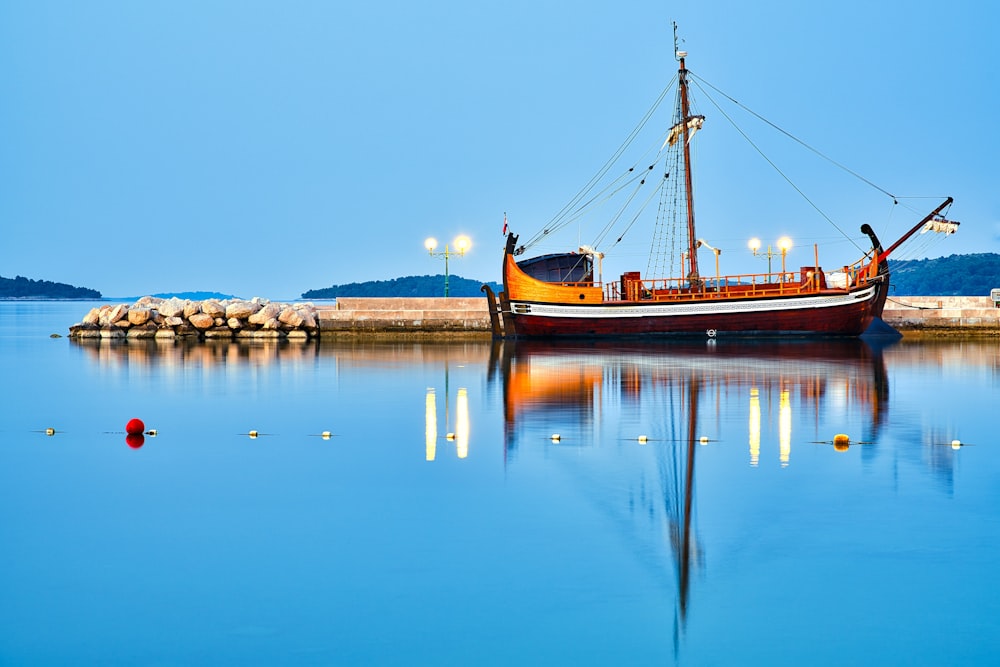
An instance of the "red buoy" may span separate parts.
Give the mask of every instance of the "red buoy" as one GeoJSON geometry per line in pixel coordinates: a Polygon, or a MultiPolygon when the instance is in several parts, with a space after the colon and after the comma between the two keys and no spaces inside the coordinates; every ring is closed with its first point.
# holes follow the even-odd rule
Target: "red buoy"
{"type": "Polygon", "coordinates": [[[126,443],[129,447],[133,449],[137,449],[142,447],[144,443],[144,436],[142,432],[137,433],[129,433],[126,437],[126,443]]]}
{"type": "Polygon", "coordinates": [[[145,431],[145,426],[142,420],[135,418],[132,419],[127,422],[126,429],[125,429],[127,434],[141,434],[145,431]]]}

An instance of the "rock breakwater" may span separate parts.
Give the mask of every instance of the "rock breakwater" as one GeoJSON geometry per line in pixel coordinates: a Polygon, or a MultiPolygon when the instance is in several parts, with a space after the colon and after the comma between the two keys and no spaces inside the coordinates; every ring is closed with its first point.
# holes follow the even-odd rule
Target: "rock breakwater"
{"type": "Polygon", "coordinates": [[[270,339],[289,338],[308,339],[320,334],[316,308],[310,303],[279,303],[256,297],[249,300],[211,300],[197,301],[175,298],[163,299],[147,296],[131,304],[108,304],[93,308],[86,314],[81,322],[70,327],[70,338],[146,338],[167,339],[191,337],[201,339],[270,339]]]}

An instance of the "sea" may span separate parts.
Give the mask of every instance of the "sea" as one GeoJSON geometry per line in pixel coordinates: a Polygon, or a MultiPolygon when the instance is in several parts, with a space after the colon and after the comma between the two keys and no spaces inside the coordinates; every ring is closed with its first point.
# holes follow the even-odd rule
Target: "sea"
{"type": "Polygon", "coordinates": [[[1000,344],[997,339],[625,342],[529,343],[394,341],[231,342],[73,341],[66,333],[94,304],[83,302],[0,302],[0,366],[4,380],[0,438],[0,665],[987,665],[1000,657],[1000,344]],[[132,419],[142,420],[141,433],[125,433],[132,419]]]}

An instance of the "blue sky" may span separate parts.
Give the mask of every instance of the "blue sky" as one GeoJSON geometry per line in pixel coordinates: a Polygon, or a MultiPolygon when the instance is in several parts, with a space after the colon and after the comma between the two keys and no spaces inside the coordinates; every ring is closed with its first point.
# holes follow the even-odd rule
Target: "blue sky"
{"type": "MultiPolygon", "coordinates": [[[[872,223],[888,243],[946,195],[957,198],[950,216],[964,224],[957,235],[900,258],[1000,250],[998,88],[995,83],[1000,51],[994,33],[1000,11],[986,2],[628,2],[311,2],[168,2],[8,0],[0,4],[0,273],[94,287],[110,297],[198,289],[281,299],[333,284],[443,272],[443,262],[422,250],[425,237],[471,236],[474,245],[468,254],[449,263],[452,273],[481,280],[499,280],[504,211],[515,231],[529,237],[551,218],[610,156],[675,72],[671,22],[677,21],[692,71],[826,154],[895,194],[925,196],[905,212],[871,189],[808,171],[803,187],[839,225],[854,234],[862,222],[872,223]]],[[[722,251],[723,272],[760,270],[746,251],[746,238],[792,235],[802,264],[811,263],[814,241],[842,263],[837,247],[848,243],[789,190],[776,188],[774,171],[735,152],[708,104],[701,104],[708,121],[698,137],[698,220],[703,236],[722,251]]],[[[639,234],[604,272],[644,268],[648,235],[639,234]]]]}

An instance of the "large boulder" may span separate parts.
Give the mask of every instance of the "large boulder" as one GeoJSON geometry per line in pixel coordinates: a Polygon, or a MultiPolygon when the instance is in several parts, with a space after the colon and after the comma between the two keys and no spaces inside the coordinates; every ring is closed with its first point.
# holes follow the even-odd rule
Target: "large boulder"
{"type": "Polygon", "coordinates": [[[158,306],[164,300],[161,298],[150,296],[143,296],[135,302],[134,306],[154,308],[158,306]]]}
{"type": "Polygon", "coordinates": [[[233,331],[226,327],[213,327],[204,331],[203,332],[204,337],[210,339],[231,339],[233,335],[233,331]]]}
{"type": "Polygon", "coordinates": [[[234,301],[225,307],[225,318],[236,318],[245,320],[255,313],[261,308],[261,304],[247,301],[234,301]]]}
{"type": "Polygon", "coordinates": [[[164,325],[170,327],[176,327],[180,326],[184,324],[183,318],[176,316],[170,317],[164,317],[163,320],[164,325]]]}
{"type": "Polygon", "coordinates": [[[300,323],[301,328],[307,331],[315,331],[318,329],[318,325],[314,311],[307,308],[299,308],[297,310],[302,320],[301,325],[300,323]]]}
{"type": "Polygon", "coordinates": [[[191,316],[188,321],[193,326],[200,330],[206,330],[215,326],[215,318],[206,313],[199,313],[191,316]]]}
{"type": "Polygon", "coordinates": [[[144,339],[156,337],[157,327],[150,322],[148,322],[143,324],[135,326],[129,329],[126,335],[129,339],[139,338],[144,339]]]}
{"type": "MultiPolygon", "coordinates": [[[[106,319],[106,324],[114,324],[126,318],[128,313],[129,307],[125,304],[119,304],[111,307],[104,316],[106,319]]],[[[100,323],[104,325],[105,321],[100,323]]]]}
{"type": "Polygon", "coordinates": [[[262,325],[270,319],[275,318],[281,313],[281,308],[278,304],[268,303],[255,313],[248,317],[248,323],[256,325],[262,325]]]}
{"type": "Polygon", "coordinates": [[[81,324],[70,327],[70,338],[100,338],[100,327],[95,324],[81,324]]]}
{"type": "Polygon", "coordinates": [[[161,314],[166,317],[180,317],[184,315],[185,301],[175,297],[160,302],[158,309],[161,314]]]}
{"type": "Polygon", "coordinates": [[[280,322],[291,327],[298,327],[302,324],[303,319],[299,313],[292,307],[288,306],[282,310],[277,319],[280,322]]]}
{"type": "Polygon", "coordinates": [[[214,318],[217,317],[221,317],[226,314],[226,309],[218,300],[212,299],[201,302],[201,312],[206,314],[214,318]]]}
{"type": "Polygon", "coordinates": [[[129,322],[133,325],[145,325],[150,319],[150,311],[148,308],[139,306],[129,309],[127,316],[129,322]]]}
{"type": "Polygon", "coordinates": [[[100,309],[95,307],[90,310],[84,317],[81,323],[83,324],[92,325],[98,324],[100,320],[100,309]]]}
{"type": "Polygon", "coordinates": [[[197,301],[192,301],[188,300],[185,304],[183,315],[187,320],[193,315],[197,314],[201,312],[201,303],[197,301]]]}

